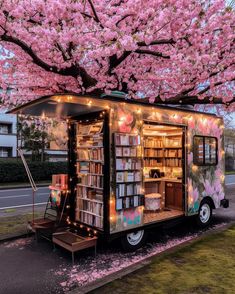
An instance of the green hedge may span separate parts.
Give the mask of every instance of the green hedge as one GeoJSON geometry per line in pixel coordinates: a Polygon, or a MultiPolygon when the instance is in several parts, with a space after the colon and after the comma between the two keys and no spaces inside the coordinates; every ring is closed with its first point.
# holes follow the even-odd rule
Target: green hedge
{"type": "MultiPolygon", "coordinates": [[[[67,173],[67,162],[28,162],[28,165],[31,172],[34,180],[35,182],[47,180],[51,181],[51,175],[54,174],[67,173]]],[[[2,183],[15,182],[27,182],[28,178],[24,167],[22,162],[20,161],[0,161],[0,184],[2,183]]]]}

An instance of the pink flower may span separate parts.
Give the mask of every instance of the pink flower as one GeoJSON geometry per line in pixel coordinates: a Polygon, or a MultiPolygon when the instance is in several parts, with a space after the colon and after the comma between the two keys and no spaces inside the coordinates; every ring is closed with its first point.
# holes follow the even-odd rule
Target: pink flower
{"type": "Polygon", "coordinates": [[[190,165],[192,163],[193,159],[193,154],[191,151],[188,155],[188,164],[190,165]]]}

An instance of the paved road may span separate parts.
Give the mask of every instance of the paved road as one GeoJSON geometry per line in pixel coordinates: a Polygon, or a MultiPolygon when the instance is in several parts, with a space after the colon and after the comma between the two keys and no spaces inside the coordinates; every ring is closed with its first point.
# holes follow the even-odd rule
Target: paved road
{"type": "MultiPolygon", "coordinates": [[[[32,205],[32,189],[30,188],[20,188],[16,189],[0,190],[0,210],[2,210],[10,208],[15,208],[28,207],[32,205]]],[[[48,199],[49,194],[49,190],[48,187],[40,187],[35,194],[35,204],[40,205],[42,205],[46,203],[48,199]]]]}
{"type": "Polygon", "coordinates": [[[235,185],[235,175],[226,175],[225,180],[226,187],[227,186],[235,185]]]}
{"type": "MultiPolygon", "coordinates": [[[[32,205],[32,189],[30,188],[19,188],[15,189],[12,189],[0,190],[0,211],[9,208],[19,208],[28,207],[32,205]]],[[[46,187],[40,187],[36,193],[35,198],[35,203],[38,205],[44,204],[47,202],[49,194],[49,189],[46,187]]],[[[235,187],[235,175],[227,175],[225,178],[225,183],[227,187],[233,186],[234,185],[235,187]]]]}

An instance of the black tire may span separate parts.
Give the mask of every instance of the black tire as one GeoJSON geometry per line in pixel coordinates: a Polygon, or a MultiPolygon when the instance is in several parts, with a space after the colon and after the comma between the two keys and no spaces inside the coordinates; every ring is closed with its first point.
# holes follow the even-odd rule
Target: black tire
{"type": "Polygon", "coordinates": [[[200,205],[198,214],[196,219],[198,227],[204,228],[208,227],[211,222],[212,218],[212,205],[210,201],[206,200],[203,200],[200,205]]]}
{"type": "Polygon", "coordinates": [[[134,251],[138,249],[144,245],[147,237],[147,232],[146,234],[145,230],[141,230],[133,232],[127,234],[121,238],[121,240],[122,248],[126,251],[134,251]]]}

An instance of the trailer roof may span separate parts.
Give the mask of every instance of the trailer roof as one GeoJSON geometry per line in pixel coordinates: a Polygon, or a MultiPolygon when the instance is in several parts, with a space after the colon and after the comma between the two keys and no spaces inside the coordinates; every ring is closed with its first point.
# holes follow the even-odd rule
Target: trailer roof
{"type": "Polygon", "coordinates": [[[105,103],[109,102],[128,103],[148,107],[155,107],[161,109],[176,110],[184,112],[199,113],[206,115],[213,116],[217,117],[215,114],[207,113],[193,110],[188,108],[184,108],[180,105],[171,105],[173,106],[159,104],[155,103],[151,103],[146,99],[131,99],[127,98],[124,94],[120,93],[109,94],[104,94],[100,96],[86,95],[79,95],[71,93],[62,93],[64,94],[59,94],[43,96],[39,98],[12,109],[6,113],[17,114],[21,114],[37,116],[46,115],[44,116],[65,118],[72,117],[82,114],[86,114],[91,112],[95,112],[104,109],[105,103]],[[92,104],[92,100],[94,100],[98,103],[92,104]]]}

